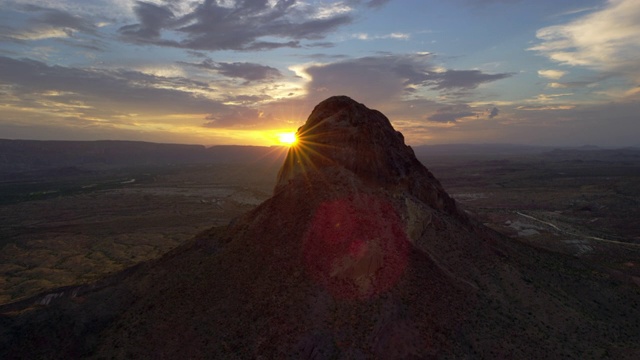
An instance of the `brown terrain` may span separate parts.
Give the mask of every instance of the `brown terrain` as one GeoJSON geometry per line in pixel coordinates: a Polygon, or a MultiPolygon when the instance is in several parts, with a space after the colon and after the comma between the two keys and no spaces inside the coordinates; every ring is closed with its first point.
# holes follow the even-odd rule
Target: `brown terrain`
{"type": "MultiPolygon", "coordinates": [[[[262,164],[236,165],[214,164],[145,169],[151,173],[112,171],[98,177],[92,176],[88,178],[75,176],[70,181],[70,194],[30,194],[35,200],[6,203],[0,206],[0,296],[0,304],[18,300],[57,287],[94,281],[107,274],[115,272],[144,261],[156,258],[211,226],[226,225],[232,219],[253,208],[267,198],[272,190],[276,168],[262,164]]],[[[41,184],[41,193],[56,190],[66,184],[41,184]]]]}
{"type": "MultiPolygon", "coordinates": [[[[536,358],[639,358],[640,286],[637,212],[639,171],[637,158],[620,159],[620,154],[562,151],[545,160],[546,153],[481,159],[461,155],[452,158],[421,156],[431,169],[426,169],[383,115],[345,97],[333,97],[319,104],[299,132],[300,144],[290,149],[277,178],[273,195],[255,208],[274,183],[255,175],[245,187],[245,173],[199,165],[160,175],[147,183],[127,183],[99,192],[91,191],[27,201],[16,200],[3,205],[3,218],[17,221],[4,247],[26,262],[32,254],[44,260],[25,265],[7,256],[1,266],[23,266],[5,271],[5,298],[15,302],[0,306],[0,358],[307,358],[311,359],[536,358]],[[70,274],[27,289],[16,288],[29,276],[42,282],[49,272],[70,274]],[[81,282],[86,284],[55,289],[30,297],[42,288],[81,282]],[[132,263],[154,258],[116,273],[132,263]],[[83,277],[80,265],[93,275],[83,277]],[[579,160],[597,155],[611,158],[579,160]],[[235,217],[229,225],[212,227],[235,217]],[[29,275],[30,269],[49,270],[29,275]],[[56,259],[61,248],[69,251],[56,259]]],[[[265,166],[263,176],[275,173],[265,166]]]]}

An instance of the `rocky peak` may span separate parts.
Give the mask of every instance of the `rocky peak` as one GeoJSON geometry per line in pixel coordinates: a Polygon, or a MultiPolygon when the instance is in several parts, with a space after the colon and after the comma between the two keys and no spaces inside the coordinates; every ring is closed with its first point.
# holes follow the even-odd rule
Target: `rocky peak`
{"type": "Polygon", "coordinates": [[[298,143],[290,149],[278,176],[275,192],[279,191],[297,179],[332,178],[328,173],[338,168],[348,170],[366,184],[407,192],[435,208],[457,214],[454,201],[449,197],[435,178],[416,158],[412,149],[404,143],[404,136],[394,129],[388,118],[379,111],[370,109],[346,96],[334,96],[323,101],[315,107],[305,124],[297,130],[298,143]]]}

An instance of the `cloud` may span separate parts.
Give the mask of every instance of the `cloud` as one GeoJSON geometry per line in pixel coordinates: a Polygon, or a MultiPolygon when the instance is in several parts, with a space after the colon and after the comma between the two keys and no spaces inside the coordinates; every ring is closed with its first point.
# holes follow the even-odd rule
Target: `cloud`
{"type": "Polygon", "coordinates": [[[253,128],[274,122],[273,116],[257,109],[237,107],[224,112],[221,112],[207,116],[206,121],[203,126],[211,128],[253,128]]]}
{"type": "Polygon", "coordinates": [[[276,2],[261,0],[249,0],[228,2],[205,0],[182,15],[176,15],[169,4],[160,5],[141,1],[136,2],[135,11],[138,22],[121,27],[119,31],[123,39],[133,43],[150,44],[198,50],[265,50],[286,47],[300,47],[301,40],[319,40],[329,33],[353,21],[354,6],[376,7],[381,5],[386,1],[351,1],[347,3],[336,1],[327,3],[323,6],[312,6],[292,0],[283,0],[276,2]]]}
{"type": "Polygon", "coordinates": [[[558,94],[539,94],[537,95],[533,98],[525,100],[525,102],[537,104],[547,104],[556,102],[561,101],[565,101],[560,99],[571,96],[575,95],[572,93],[560,93],[558,94]]]}
{"type": "Polygon", "coordinates": [[[0,82],[9,86],[13,94],[19,98],[36,102],[42,99],[41,94],[58,94],[54,100],[61,103],[85,103],[88,109],[104,109],[108,113],[143,112],[157,114],[170,114],[214,111],[220,105],[209,99],[197,96],[190,92],[177,89],[199,89],[203,91],[209,90],[207,84],[183,78],[165,78],[127,70],[106,70],[86,69],[47,65],[41,62],[27,59],[18,60],[6,57],[0,57],[0,82]]]}
{"type": "Polygon", "coordinates": [[[311,98],[318,101],[331,95],[340,94],[348,95],[358,99],[363,102],[377,104],[391,100],[411,90],[413,86],[420,86],[427,78],[427,71],[431,66],[428,61],[429,55],[385,55],[343,60],[327,64],[310,66],[303,70],[311,80],[307,85],[307,89],[311,98]]]}
{"type": "Polygon", "coordinates": [[[100,19],[110,21],[116,19],[132,19],[133,15],[132,11],[131,0],[91,0],[79,1],[57,0],[3,0],[2,5],[5,9],[9,9],[21,11],[38,11],[38,9],[45,9],[61,11],[85,19],[100,19]]]}
{"type": "Polygon", "coordinates": [[[547,57],[552,60],[562,64],[585,67],[601,71],[612,72],[640,80],[640,42],[638,42],[640,35],[640,2],[636,0],[608,0],[605,7],[601,10],[586,15],[565,24],[546,27],[538,30],[536,35],[542,42],[529,49],[547,57]]]}
{"type": "Polygon", "coordinates": [[[20,29],[5,26],[2,37],[7,39],[23,41],[34,40],[40,40],[52,38],[66,38],[71,37],[77,32],[93,35],[97,35],[96,31],[97,27],[94,23],[87,19],[79,16],[74,15],[66,11],[62,10],[30,5],[26,5],[20,9],[31,13],[35,13],[39,15],[34,18],[30,19],[25,27],[20,29]]]}
{"type": "Polygon", "coordinates": [[[584,7],[571,9],[554,15],[551,17],[559,17],[578,14],[580,13],[591,12],[595,10],[599,10],[599,7],[595,6],[590,6],[592,7],[584,7]]]}
{"type": "Polygon", "coordinates": [[[32,22],[37,25],[56,27],[57,28],[71,29],[88,33],[95,33],[96,27],[94,23],[85,18],[80,17],[61,10],[41,8],[36,10],[42,14],[32,22]]]}
{"type": "Polygon", "coordinates": [[[307,85],[307,89],[312,99],[321,99],[330,95],[343,94],[355,97],[366,103],[383,103],[415,92],[420,88],[427,88],[444,91],[474,89],[480,84],[506,78],[513,75],[509,73],[497,74],[487,74],[477,70],[454,70],[436,71],[435,67],[429,62],[432,54],[425,53],[421,54],[394,54],[374,56],[343,60],[327,64],[310,66],[303,70],[311,80],[307,85]]]}
{"type": "Polygon", "coordinates": [[[120,31],[126,38],[133,39],[145,39],[150,42],[156,41],[160,38],[161,30],[165,27],[169,26],[175,22],[175,18],[173,13],[168,6],[161,6],[149,3],[138,1],[134,11],[140,23],[121,27],[120,31]]]}
{"type": "Polygon", "coordinates": [[[527,105],[525,106],[519,106],[516,108],[517,110],[532,111],[546,111],[567,110],[571,110],[577,107],[574,105],[527,105]]]}
{"type": "Polygon", "coordinates": [[[469,117],[477,117],[477,113],[473,111],[468,105],[460,104],[462,105],[457,105],[447,106],[440,108],[433,114],[427,117],[427,121],[428,120],[432,122],[447,123],[456,123],[459,119],[469,117]]]}
{"type": "Polygon", "coordinates": [[[208,59],[198,64],[184,63],[196,67],[214,71],[225,76],[235,78],[241,78],[250,81],[261,81],[278,79],[282,77],[281,73],[278,69],[268,66],[246,62],[236,62],[232,63],[222,62],[215,62],[209,59],[208,59]]]}
{"type": "Polygon", "coordinates": [[[312,53],[314,54],[301,55],[297,55],[297,56],[318,61],[324,61],[349,58],[347,57],[349,56],[342,54],[334,54],[316,53],[312,53]]]}
{"type": "Polygon", "coordinates": [[[588,87],[592,88],[603,82],[608,79],[614,76],[613,74],[607,73],[600,74],[596,76],[592,76],[587,78],[583,78],[583,80],[565,81],[557,81],[562,78],[567,74],[567,72],[558,70],[539,70],[537,74],[541,77],[556,81],[552,81],[546,85],[550,88],[556,89],[579,88],[584,88],[588,87]]]}
{"type": "Polygon", "coordinates": [[[494,107],[488,111],[488,118],[491,119],[495,118],[499,113],[499,109],[496,107],[494,107]]]}
{"type": "Polygon", "coordinates": [[[367,33],[358,33],[351,36],[354,38],[360,40],[372,40],[385,39],[408,40],[411,36],[412,35],[405,33],[398,32],[394,32],[392,33],[381,35],[370,35],[367,33]]]}
{"type": "Polygon", "coordinates": [[[214,92],[207,84],[183,78],[167,78],[126,70],[100,70],[50,66],[40,62],[26,59],[18,60],[0,56],[0,83],[5,84],[5,93],[0,95],[4,104],[16,108],[25,108],[40,109],[50,112],[59,110],[61,114],[67,111],[81,117],[101,118],[110,121],[116,121],[118,116],[130,114],[141,114],[147,116],[165,116],[173,114],[202,114],[202,119],[213,114],[218,118],[224,118],[245,110],[245,106],[236,106],[225,104],[223,99],[216,100],[201,94],[214,92]]]}
{"type": "Polygon", "coordinates": [[[512,73],[486,74],[479,70],[447,70],[443,72],[430,72],[426,83],[430,85],[437,90],[449,90],[456,89],[469,90],[477,88],[481,84],[495,81],[507,78],[515,75],[512,73]]]}
{"type": "Polygon", "coordinates": [[[268,100],[270,100],[273,98],[271,96],[262,94],[263,95],[232,95],[226,96],[223,100],[225,104],[233,103],[238,104],[245,104],[249,105],[254,104],[268,100]]]}
{"type": "Polygon", "coordinates": [[[566,73],[565,71],[549,69],[545,70],[540,70],[538,71],[538,75],[544,78],[555,80],[557,80],[563,77],[566,73]]]}
{"type": "Polygon", "coordinates": [[[572,81],[568,82],[552,82],[547,85],[551,88],[559,89],[576,88],[581,88],[590,86],[596,83],[596,81],[572,81]]]}
{"type": "MultiPolygon", "coordinates": [[[[3,115],[9,112],[18,113],[28,108],[30,113],[47,114],[43,119],[58,118],[74,118],[86,121],[97,121],[103,124],[122,124],[123,119],[127,118],[126,125],[132,127],[131,123],[138,123],[137,118],[153,119],[177,124],[185,118],[199,121],[198,126],[214,128],[262,129],[282,125],[287,119],[270,115],[277,112],[258,109],[263,102],[272,100],[268,95],[260,94],[225,95],[220,93],[226,88],[212,89],[209,84],[181,77],[166,77],[123,69],[109,70],[88,69],[48,65],[38,61],[27,59],[16,59],[0,56],[0,82],[3,86],[0,92],[0,103],[4,104],[3,115]]],[[[219,70],[238,76],[263,78],[276,69],[251,63],[215,63],[219,70]],[[252,75],[251,69],[259,69],[252,75]]]]}

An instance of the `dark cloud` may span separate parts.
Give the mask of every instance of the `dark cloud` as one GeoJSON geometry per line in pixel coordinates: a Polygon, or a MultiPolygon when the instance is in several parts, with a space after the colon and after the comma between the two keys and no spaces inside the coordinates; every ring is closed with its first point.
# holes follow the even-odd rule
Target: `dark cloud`
{"type": "MultiPolygon", "coordinates": [[[[295,6],[297,2],[293,0],[279,0],[274,7],[267,0],[247,0],[234,2],[233,7],[221,6],[218,1],[206,0],[185,15],[177,17],[172,10],[170,5],[159,5],[138,1],[134,10],[140,23],[127,25],[120,28],[120,32],[124,39],[131,42],[185,48],[195,50],[265,50],[286,47],[300,47],[300,40],[318,40],[339,27],[352,22],[353,18],[348,14],[338,14],[328,17],[314,17],[295,6]],[[163,31],[172,33],[171,38],[163,38],[163,31]],[[286,41],[266,41],[266,37],[285,40],[286,41]]],[[[382,5],[382,1],[368,1],[365,5],[382,5]]]]}
{"type": "Polygon", "coordinates": [[[50,99],[60,104],[84,104],[85,111],[98,116],[97,112],[110,114],[131,112],[163,115],[185,113],[210,113],[225,107],[222,104],[178,89],[187,88],[209,90],[207,84],[182,78],[166,78],[125,70],[99,70],[52,66],[37,61],[26,59],[18,60],[6,57],[0,57],[0,83],[8,85],[12,94],[22,102],[31,101],[34,107],[42,98],[42,94],[55,93],[56,95],[50,99]]]}
{"type": "MultiPolygon", "coordinates": [[[[36,40],[53,37],[73,37],[78,33],[82,33],[94,36],[98,36],[97,27],[92,21],[86,18],[74,15],[62,10],[30,5],[21,6],[20,11],[25,11],[34,15],[21,27],[1,26],[2,33],[0,39],[16,41],[36,40]]],[[[87,46],[87,48],[96,49],[102,49],[102,47],[92,46],[87,46]]]]}
{"type": "Polygon", "coordinates": [[[466,104],[457,104],[455,105],[450,105],[438,108],[433,114],[427,117],[428,121],[444,123],[455,123],[460,119],[470,117],[480,118],[480,116],[486,116],[489,120],[497,117],[500,111],[495,106],[484,111],[477,111],[468,105],[466,104]]]}
{"type": "Polygon", "coordinates": [[[138,1],[134,9],[134,11],[140,23],[121,27],[120,31],[126,38],[133,39],[137,41],[154,41],[160,38],[161,30],[166,27],[171,26],[171,24],[175,23],[175,18],[173,13],[169,8],[149,3],[138,1]]]}
{"type": "Polygon", "coordinates": [[[234,63],[218,63],[217,65],[219,73],[231,77],[238,77],[249,81],[260,80],[268,80],[280,78],[282,75],[278,69],[268,66],[252,63],[242,62],[236,62],[234,63]]]}
{"type": "Polygon", "coordinates": [[[286,42],[276,42],[260,41],[256,41],[252,43],[241,50],[250,51],[255,51],[270,50],[284,47],[295,48],[300,48],[301,46],[299,41],[292,41],[286,42]]]}
{"type": "Polygon", "coordinates": [[[305,45],[305,47],[310,48],[330,48],[335,47],[335,43],[331,42],[313,42],[315,43],[310,43],[305,45]]]}
{"type": "Polygon", "coordinates": [[[409,55],[394,55],[390,56],[380,56],[351,59],[328,64],[308,67],[304,70],[312,79],[307,88],[311,98],[318,101],[331,95],[342,94],[354,97],[365,103],[378,103],[390,100],[402,94],[412,86],[421,84],[426,78],[425,68],[429,67],[424,57],[409,55]]]}
{"type": "Polygon", "coordinates": [[[488,111],[488,118],[491,119],[495,118],[499,113],[499,109],[497,107],[493,107],[492,109],[488,111]]]}
{"type": "Polygon", "coordinates": [[[227,63],[225,62],[215,62],[209,59],[197,64],[183,63],[200,68],[211,70],[228,77],[244,79],[248,81],[260,81],[277,79],[282,77],[282,75],[278,69],[272,67],[254,63],[242,62],[227,63]]]}
{"type": "Polygon", "coordinates": [[[272,98],[271,96],[267,95],[237,95],[233,96],[227,96],[224,100],[225,103],[231,102],[236,103],[240,103],[249,105],[253,104],[267,100],[271,100],[272,98]]]}
{"type": "Polygon", "coordinates": [[[434,71],[434,67],[429,61],[433,55],[427,54],[407,54],[403,55],[383,55],[344,60],[328,64],[312,66],[305,70],[312,79],[308,86],[308,90],[311,95],[320,98],[327,95],[340,94],[365,97],[361,100],[375,103],[390,100],[400,95],[414,93],[419,87],[425,87],[446,92],[450,95],[467,94],[459,90],[472,90],[481,84],[506,78],[513,75],[509,73],[493,74],[487,74],[477,70],[449,70],[442,72],[434,71]]]}
{"type": "Polygon", "coordinates": [[[447,106],[440,108],[433,114],[427,117],[427,120],[434,122],[447,123],[456,123],[459,119],[467,117],[477,116],[477,113],[473,111],[468,105],[453,105],[451,106],[447,106]]]}
{"type": "Polygon", "coordinates": [[[68,46],[74,47],[86,50],[97,51],[104,51],[110,47],[107,42],[97,39],[83,39],[75,38],[73,39],[60,39],[59,41],[64,44],[68,46]]]}
{"type": "Polygon", "coordinates": [[[57,9],[41,9],[42,15],[32,21],[37,25],[48,25],[56,28],[71,29],[88,33],[95,34],[96,30],[96,26],[92,22],[88,20],[57,9]]]}
{"type": "MultiPolygon", "coordinates": [[[[206,127],[267,128],[279,120],[251,107],[257,103],[271,99],[266,95],[244,95],[223,97],[216,100],[197,94],[203,92],[215,93],[208,84],[180,77],[166,78],[129,70],[100,70],[53,66],[37,61],[26,59],[19,60],[0,56],[0,84],[5,85],[0,93],[0,102],[13,108],[23,108],[44,109],[53,116],[64,116],[72,107],[75,118],[97,118],[112,123],[119,123],[124,115],[137,114],[145,116],[163,116],[179,114],[201,114],[206,127]],[[193,92],[180,89],[193,89],[193,92]]],[[[224,71],[242,73],[247,63],[234,64],[223,64],[224,71]]],[[[249,69],[254,66],[258,64],[248,64],[249,69]]],[[[267,73],[273,68],[265,67],[267,73]]]]}
{"type": "Polygon", "coordinates": [[[513,73],[485,74],[479,70],[448,70],[444,72],[430,72],[428,78],[427,83],[431,85],[433,89],[439,90],[460,89],[474,89],[481,84],[503,79],[513,76],[513,73]]]}
{"type": "MultiPolygon", "coordinates": [[[[19,32],[16,28],[9,26],[0,24],[0,40],[3,41],[19,41],[20,39],[19,32]]],[[[5,52],[7,50],[1,49],[5,52]]]]}
{"type": "Polygon", "coordinates": [[[203,52],[191,50],[187,50],[186,53],[193,57],[200,58],[208,58],[207,54],[203,53],[203,52]]]}

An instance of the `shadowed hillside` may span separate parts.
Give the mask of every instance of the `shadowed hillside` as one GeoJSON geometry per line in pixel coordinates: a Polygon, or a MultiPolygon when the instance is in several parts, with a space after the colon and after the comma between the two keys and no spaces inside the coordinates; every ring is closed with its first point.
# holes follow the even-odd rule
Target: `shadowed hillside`
{"type": "Polygon", "coordinates": [[[558,358],[637,358],[640,354],[637,336],[640,331],[640,289],[631,278],[610,276],[575,257],[540,250],[501,235],[471,219],[446,192],[430,171],[423,166],[383,114],[343,96],[329,98],[318,105],[298,132],[299,143],[290,149],[279,174],[273,196],[229,225],[208,230],[163,257],[86,286],[70,287],[16,304],[0,306],[0,357],[5,358],[156,358],[301,359],[558,358]]]}

